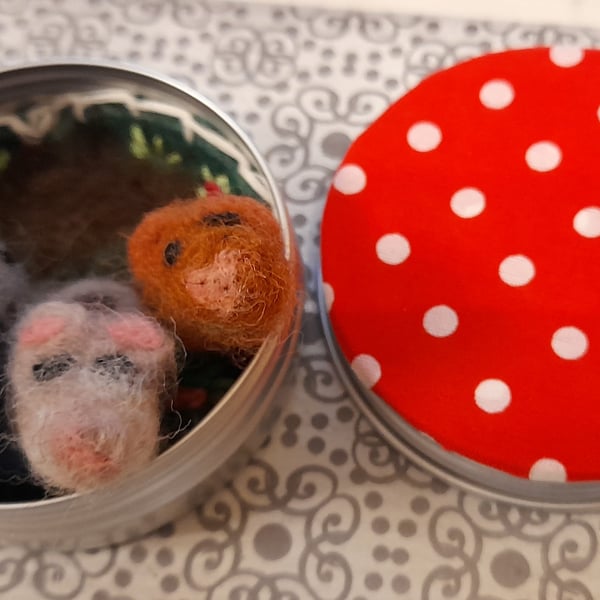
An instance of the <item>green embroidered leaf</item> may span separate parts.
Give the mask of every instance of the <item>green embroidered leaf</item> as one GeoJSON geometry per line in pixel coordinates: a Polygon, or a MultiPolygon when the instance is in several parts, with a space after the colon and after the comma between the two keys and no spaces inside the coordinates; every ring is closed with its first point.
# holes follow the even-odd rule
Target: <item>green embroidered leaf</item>
{"type": "Polygon", "coordinates": [[[213,180],[213,176],[210,169],[207,165],[203,165],[200,169],[200,174],[204,182],[212,182],[213,180]]]}
{"type": "MultiPolygon", "coordinates": [[[[224,174],[214,175],[207,165],[202,165],[200,169],[200,174],[204,182],[208,182],[215,183],[223,193],[228,194],[232,192],[231,184],[228,176],[224,174]]],[[[198,195],[202,197],[206,196],[206,191],[200,186],[197,191],[198,195]]]]}
{"type": "Polygon", "coordinates": [[[157,135],[154,135],[152,139],[152,143],[154,151],[156,155],[161,156],[164,154],[164,143],[163,138],[157,135]]]}
{"type": "Polygon", "coordinates": [[[130,126],[130,143],[129,145],[131,154],[136,158],[143,159],[148,158],[150,154],[150,150],[144,133],[141,127],[135,123],[130,126]]]}
{"type": "Polygon", "coordinates": [[[182,156],[178,153],[174,152],[170,152],[172,153],[167,154],[165,158],[167,164],[172,165],[176,165],[182,163],[182,156]]]}
{"type": "Polygon", "coordinates": [[[5,149],[0,149],[0,172],[5,170],[10,162],[11,156],[9,152],[5,149]]]}
{"type": "Polygon", "coordinates": [[[227,194],[231,193],[231,187],[229,179],[226,175],[222,174],[224,175],[219,175],[215,177],[215,182],[219,187],[223,193],[227,194]]]}

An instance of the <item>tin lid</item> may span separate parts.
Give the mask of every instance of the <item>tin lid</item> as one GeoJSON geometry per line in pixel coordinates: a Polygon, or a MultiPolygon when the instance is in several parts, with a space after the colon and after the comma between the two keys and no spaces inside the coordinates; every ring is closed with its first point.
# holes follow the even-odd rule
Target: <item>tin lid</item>
{"type": "Polygon", "coordinates": [[[431,76],[397,102],[353,144],[333,180],[322,223],[323,297],[338,350],[361,383],[363,398],[384,400],[388,412],[377,410],[378,420],[395,413],[426,455],[431,447],[524,481],[588,482],[600,479],[598,436],[600,429],[600,180],[596,163],[600,157],[600,51],[559,47],[510,51],[477,58],[431,76]]]}

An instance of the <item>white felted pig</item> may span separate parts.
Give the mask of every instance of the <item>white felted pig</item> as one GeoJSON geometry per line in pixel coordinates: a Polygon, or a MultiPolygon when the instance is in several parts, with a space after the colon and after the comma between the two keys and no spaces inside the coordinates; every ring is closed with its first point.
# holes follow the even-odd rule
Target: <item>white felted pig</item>
{"type": "Polygon", "coordinates": [[[32,473],[47,489],[57,492],[80,492],[92,490],[126,476],[147,464],[158,453],[161,413],[165,398],[173,392],[176,376],[175,343],[173,336],[152,319],[136,311],[137,301],[132,290],[126,286],[100,279],[91,279],[69,286],[26,312],[15,327],[8,368],[11,415],[18,443],[28,460],[32,473]]]}

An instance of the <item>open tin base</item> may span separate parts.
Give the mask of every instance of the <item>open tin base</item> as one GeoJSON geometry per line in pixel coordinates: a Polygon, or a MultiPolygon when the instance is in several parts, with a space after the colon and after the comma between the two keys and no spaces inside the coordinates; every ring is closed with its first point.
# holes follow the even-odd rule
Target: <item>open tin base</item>
{"type": "MultiPolygon", "coordinates": [[[[5,147],[16,156],[20,147],[35,148],[48,140],[62,149],[65,131],[106,130],[132,158],[148,161],[146,169],[172,174],[171,167],[179,170],[191,187],[214,176],[226,181],[230,193],[254,197],[268,204],[280,224],[287,260],[296,259],[293,234],[284,205],[261,157],[248,139],[228,117],[206,99],[178,83],[148,72],[102,63],[58,62],[9,70],[0,74],[0,123],[5,147]]],[[[22,543],[33,547],[49,546],[63,550],[91,548],[119,543],[143,535],[202,502],[235,474],[266,436],[279,411],[280,393],[296,348],[301,314],[299,305],[285,329],[268,338],[231,387],[204,418],[142,470],[122,481],[89,493],[0,504],[0,540],[4,543],[22,543]]],[[[110,233],[90,251],[100,268],[92,274],[127,278],[124,237],[110,233]]],[[[86,260],[63,273],[60,258],[33,277],[38,281],[66,279],[91,274],[85,272],[86,260]]],[[[125,216],[119,224],[127,229],[153,205],[127,210],[127,198],[122,198],[125,216]]],[[[69,159],[77,166],[77,148],[66,148],[69,159]]],[[[119,220],[117,205],[106,218],[119,220]]],[[[103,189],[93,191],[102,197],[103,189]]],[[[34,260],[29,269],[40,263],[34,260]]],[[[175,189],[174,196],[183,194],[175,189]]]]}

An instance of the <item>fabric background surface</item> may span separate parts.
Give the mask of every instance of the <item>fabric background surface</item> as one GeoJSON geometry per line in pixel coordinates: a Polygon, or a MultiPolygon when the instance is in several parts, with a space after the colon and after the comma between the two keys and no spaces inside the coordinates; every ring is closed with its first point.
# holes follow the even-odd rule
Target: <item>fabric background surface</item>
{"type": "Polygon", "coordinates": [[[182,80],[219,104],[252,136],[278,181],[290,209],[305,261],[309,294],[302,345],[290,399],[270,439],[233,483],[201,508],[144,539],[112,549],[71,554],[8,546],[0,548],[0,596],[11,600],[60,599],[120,600],[157,599],[364,600],[368,599],[579,600],[599,598],[600,583],[598,544],[600,514],[569,514],[527,510],[479,499],[438,482],[389,449],[357,412],[337,379],[320,327],[315,298],[321,211],[332,174],[352,140],[396,99],[431,72],[484,52],[564,42],[600,47],[600,33],[578,29],[288,8],[185,0],[0,0],[0,56],[4,64],[61,56],[113,58],[150,67],[182,80]]]}

